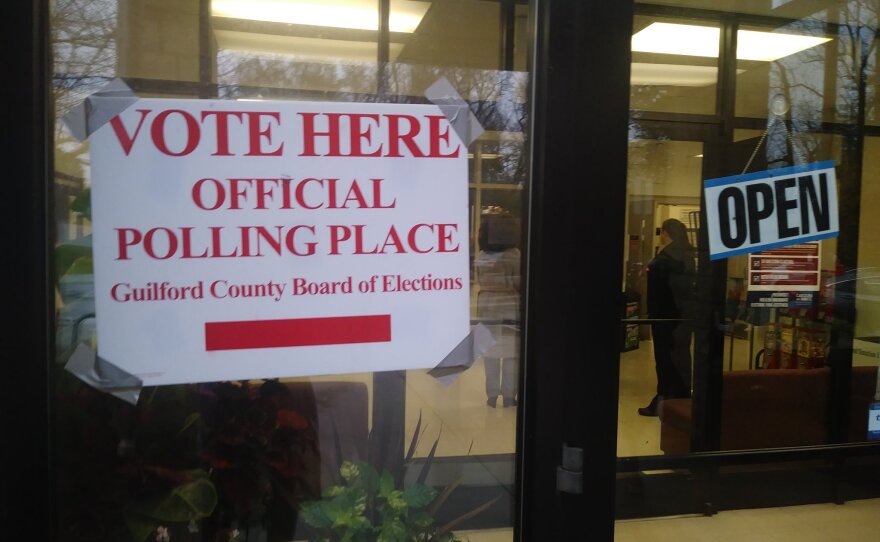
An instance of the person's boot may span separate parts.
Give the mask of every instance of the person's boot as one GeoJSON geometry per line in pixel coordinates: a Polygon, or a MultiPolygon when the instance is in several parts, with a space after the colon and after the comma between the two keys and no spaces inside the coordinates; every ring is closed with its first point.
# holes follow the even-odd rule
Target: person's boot
{"type": "Polygon", "coordinates": [[[657,417],[659,414],[659,404],[661,400],[660,395],[655,395],[649,404],[645,407],[640,407],[638,410],[639,415],[650,417],[657,417]]]}

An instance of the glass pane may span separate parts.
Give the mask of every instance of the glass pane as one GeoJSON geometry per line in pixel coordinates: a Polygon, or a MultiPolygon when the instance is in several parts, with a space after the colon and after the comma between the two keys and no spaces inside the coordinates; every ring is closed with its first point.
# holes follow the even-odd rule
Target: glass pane
{"type": "MultiPolygon", "coordinates": [[[[841,470],[831,476],[821,463],[738,464],[707,469],[691,453],[804,447],[863,441],[880,437],[870,429],[880,413],[868,407],[878,399],[877,369],[880,352],[877,323],[876,232],[872,209],[877,184],[876,71],[877,2],[755,2],[672,0],[636,5],[636,33],[655,17],[669,15],[696,26],[722,23],[737,31],[737,51],[731,65],[719,69],[736,71],[736,89],[721,89],[716,108],[722,119],[733,117],[734,129],[728,132],[723,122],[710,120],[699,126],[691,118],[657,114],[649,124],[637,97],[633,98],[626,230],[626,253],[618,418],[618,519],[722,512],[712,531],[704,531],[694,522],[687,531],[695,538],[737,536],[741,527],[753,532],[750,516],[725,515],[731,510],[843,499],[850,502],[870,495],[860,490],[876,486],[877,458],[872,456],[842,460],[841,470]],[[830,161],[834,163],[840,223],[840,236],[710,261],[700,246],[695,305],[706,318],[695,322],[691,374],[682,360],[679,381],[691,379],[691,397],[665,398],[654,407],[649,401],[667,379],[660,366],[671,357],[675,361],[677,343],[646,332],[656,319],[641,306],[652,294],[649,258],[655,248],[644,250],[646,235],[656,234],[657,219],[641,220],[634,206],[633,183],[645,182],[644,192],[666,193],[669,180],[663,172],[676,163],[663,153],[639,159],[647,142],[663,150],[689,139],[703,140],[701,169],[693,173],[696,198],[700,195],[701,180],[768,171],[778,178],[784,168],[830,161]],[[838,483],[858,488],[832,497],[814,489],[830,476],[838,483]],[[630,322],[640,316],[651,322],[630,322]],[[633,161],[644,161],[644,172],[633,161]]],[[[632,540],[632,533],[655,533],[653,525],[618,528],[619,540],[632,540]]],[[[810,536],[799,524],[780,530],[780,538],[810,536]]],[[[738,453],[723,456],[738,462],[738,453]]]]}
{"type": "MultiPolygon", "coordinates": [[[[855,120],[855,111],[851,109],[853,88],[853,77],[833,78],[834,70],[845,69],[851,72],[852,68],[846,59],[852,56],[852,41],[844,31],[838,36],[827,31],[824,26],[801,21],[777,27],[741,26],[738,33],[737,70],[737,94],[736,115],[766,118],[770,113],[770,105],[777,96],[783,97],[793,119],[804,122],[840,121],[849,122],[855,120]],[[829,78],[826,70],[832,70],[829,78]]],[[[790,113],[780,109],[780,114],[790,113]]]]}
{"type": "Polygon", "coordinates": [[[716,11],[748,15],[770,16],[782,19],[812,19],[825,22],[837,22],[839,15],[849,7],[856,10],[870,11],[870,2],[847,2],[837,3],[827,2],[823,0],[800,2],[789,0],[772,0],[768,2],[744,2],[736,0],[636,0],[636,4],[646,4],[716,11]]]}
{"type": "Polygon", "coordinates": [[[662,454],[657,422],[658,394],[670,399],[675,395],[683,397],[690,395],[692,358],[691,325],[680,320],[689,317],[679,288],[672,289],[672,284],[694,279],[695,242],[700,208],[700,185],[702,174],[703,142],[675,140],[662,137],[657,139],[635,139],[630,141],[628,161],[625,280],[622,313],[625,320],[653,320],[650,324],[622,323],[618,417],[618,457],[662,454]],[[673,246],[662,232],[664,226],[675,229],[679,223],[681,236],[673,246]],[[672,276],[667,268],[669,263],[681,264],[682,269],[676,269],[672,276]],[[689,258],[686,272],[683,258],[689,258]],[[675,261],[669,261],[671,254],[676,256],[675,261]]]}
{"type": "Polygon", "coordinates": [[[700,114],[714,114],[718,74],[718,50],[720,35],[718,24],[712,22],[642,16],[637,15],[634,20],[631,73],[631,109],[647,111],[700,114]]]}
{"type": "MultiPolygon", "coordinates": [[[[439,1],[391,0],[388,63],[380,62],[379,4],[376,0],[251,2],[60,0],[51,6],[55,111],[54,234],[57,294],[55,390],[58,526],[63,540],[300,541],[328,531],[325,514],[342,514],[367,522],[391,513],[403,501],[411,510],[392,525],[373,524],[366,539],[402,539],[398,528],[433,533],[454,521],[457,539],[512,540],[522,297],[521,232],[526,213],[529,83],[526,52],[529,48],[526,5],[516,7],[513,59],[518,71],[502,69],[501,3],[472,0],[439,1]],[[59,119],[118,76],[140,97],[240,100],[283,100],[427,104],[426,89],[446,77],[486,131],[468,146],[469,230],[463,234],[462,250],[468,250],[470,273],[462,286],[469,289],[471,329],[481,324],[495,342],[452,371],[406,370],[144,387],[135,406],[85,384],[63,368],[78,345],[101,349],[96,330],[91,211],[92,166],[88,141],[79,141],[59,119]],[[373,478],[368,491],[378,492],[365,514],[357,505],[358,484],[373,478]]],[[[345,537],[347,528],[337,525],[336,537],[345,537]]]]}
{"type": "Polygon", "coordinates": [[[877,440],[876,434],[868,435],[869,430],[878,431],[878,412],[873,412],[869,419],[868,407],[872,403],[880,402],[880,384],[876,378],[880,359],[880,278],[880,262],[878,246],[880,242],[880,226],[877,222],[876,214],[868,211],[880,195],[880,137],[865,137],[862,185],[860,197],[861,212],[859,220],[858,268],[853,272],[848,272],[836,280],[855,281],[855,306],[856,314],[853,350],[853,373],[851,383],[852,396],[849,426],[846,439],[851,442],[860,442],[868,439],[877,440]]]}

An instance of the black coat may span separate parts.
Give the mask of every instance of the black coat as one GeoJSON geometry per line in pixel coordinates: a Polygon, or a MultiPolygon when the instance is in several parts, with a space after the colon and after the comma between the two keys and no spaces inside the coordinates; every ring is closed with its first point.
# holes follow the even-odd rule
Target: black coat
{"type": "Polygon", "coordinates": [[[695,270],[693,250],[690,246],[683,243],[672,242],[664,248],[647,264],[647,310],[650,318],[687,318],[692,317],[692,307],[695,291],[695,270]]]}

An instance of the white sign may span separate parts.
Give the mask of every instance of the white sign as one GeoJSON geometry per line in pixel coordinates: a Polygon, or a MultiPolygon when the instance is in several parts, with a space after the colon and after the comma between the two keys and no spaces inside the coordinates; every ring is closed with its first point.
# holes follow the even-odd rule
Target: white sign
{"type": "Polygon", "coordinates": [[[146,385],[435,367],[469,333],[469,299],[467,149],[438,107],[431,105],[348,104],[320,102],[260,102],[142,99],[91,135],[92,198],[98,355],[142,379],[146,385]]]}
{"type": "Polygon", "coordinates": [[[703,181],[709,240],[709,251],[711,260],[838,236],[839,229],[836,179],[833,160],[816,163],[703,181]]]}

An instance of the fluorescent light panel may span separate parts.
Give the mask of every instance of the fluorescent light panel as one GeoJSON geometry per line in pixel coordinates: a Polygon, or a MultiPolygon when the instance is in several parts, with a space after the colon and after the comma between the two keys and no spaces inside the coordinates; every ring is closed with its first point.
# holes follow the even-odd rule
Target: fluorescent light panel
{"type": "MultiPolygon", "coordinates": [[[[717,84],[717,68],[713,66],[703,66],[668,64],[643,63],[633,62],[631,66],[631,85],[660,85],[694,87],[703,87],[717,84]]],[[[737,74],[745,73],[743,69],[738,69],[737,74]]]]}
{"type": "MultiPolygon", "coordinates": [[[[314,26],[378,31],[378,5],[376,0],[213,0],[212,5],[212,16],[314,26]]],[[[430,2],[410,0],[394,0],[392,6],[389,23],[391,32],[414,33],[430,6],[430,2]]]]}
{"type": "MultiPolygon", "coordinates": [[[[632,41],[632,51],[642,52],[718,58],[719,44],[720,30],[716,27],[655,22],[633,36],[632,41]]],[[[744,30],[739,30],[737,36],[737,58],[741,60],[773,61],[829,41],[830,38],[772,32],[763,32],[744,30]]]]}
{"type": "MultiPolygon", "coordinates": [[[[346,61],[373,62],[377,61],[377,44],[372,42],[336,40],[290,36],[282,36],[223,30],[216,30],[215,34],[219,49],[248,53],[280,55],[295,60],[325,62],[337,62],[341,59],[346,61]]],[[[391,43],[389,47],[390,60],[394,61],[403,49],[403,43],[391,43]]]]}

